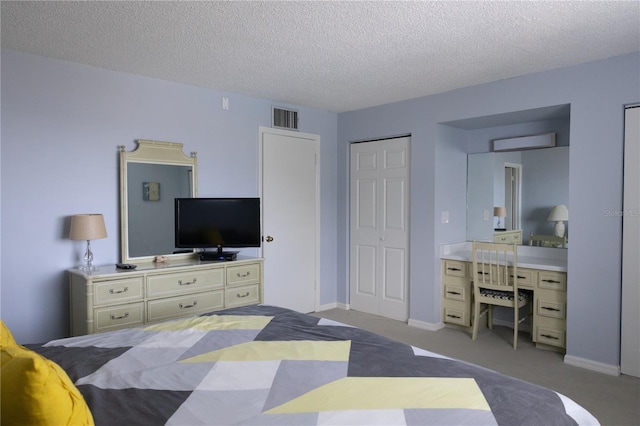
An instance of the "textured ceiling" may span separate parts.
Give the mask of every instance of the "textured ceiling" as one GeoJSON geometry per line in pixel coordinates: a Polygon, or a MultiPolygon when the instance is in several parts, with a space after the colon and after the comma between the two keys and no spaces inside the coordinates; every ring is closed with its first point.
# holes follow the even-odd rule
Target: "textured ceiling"
{"type": "Polygon", "coordinates": [[[640,0],[630,1],[512,1],[332,2],[299,1],[295,2],[208,1],[198,2],[101,1],[57,2],[1,1],[1,23],[2,47],[119,71],[336,112],[350,111],[531,73],[579,64],[633,52],[640,51],[640,0]]]}

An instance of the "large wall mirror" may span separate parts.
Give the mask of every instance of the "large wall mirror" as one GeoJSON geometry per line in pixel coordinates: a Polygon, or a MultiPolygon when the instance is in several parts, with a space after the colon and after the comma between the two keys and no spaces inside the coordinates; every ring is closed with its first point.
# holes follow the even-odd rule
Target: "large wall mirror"
{"type": "Polygon", "coordinates": [[[183,153],[181,143],[137,140],[138,147],[134,151],[126,152],[123,145],[120,152],[121,258],[123,263],[147,262],[152,261],[155,256],[167,256],[171,258],[183,258],[192,257],[193,251],[186,252],[175,249],[174,236],[174,198],[197,197],[197,165],[195,152],[188,156],[183,153]]]}
{"type": "Polygon", "coordinates": [[[569,146],[562,147],[504,152],[493,152],[468,154],[467,180],[467,240],[492,240],[496,227],[511,230],[522,229],[522,244],[528,244],[530,234],[552,235],[554,231],[554,223],[547,220],[551,209],[557,205],[569,205],[569,146]],[[498,218],[494,217],[495,206],[514,206],[508,209],[513,214],[505,218],[500,218],[502,224],[498,225],[498,218]]]}

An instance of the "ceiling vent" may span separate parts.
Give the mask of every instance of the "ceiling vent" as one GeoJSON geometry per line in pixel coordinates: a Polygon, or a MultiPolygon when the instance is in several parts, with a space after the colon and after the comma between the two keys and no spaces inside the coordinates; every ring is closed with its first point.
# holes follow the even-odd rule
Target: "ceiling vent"
{"type": "Polygon", "coordinates": [[[298,111],[276,107],[272,107],[272,127],[277,128],[292,130],[298,130],[298,111]]]}

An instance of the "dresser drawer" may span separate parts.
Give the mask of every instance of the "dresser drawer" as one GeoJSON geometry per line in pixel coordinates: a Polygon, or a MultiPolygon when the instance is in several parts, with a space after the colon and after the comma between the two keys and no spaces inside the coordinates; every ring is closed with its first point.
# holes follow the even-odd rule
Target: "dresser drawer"
{"type": "Polygon", "coordinates": [[[545,289],[560,291],[565,292],[566,290],[566,273],[561,272],[549,271],[540,271],[538,274],[538,288],[545,289]]]}
{"type": "Polygon", "coordinates": [[[452,260],[445,260],[443,263],[443,271],[444,275],[448,276],[461,277],[467,277],[466,269],[467,271],[467,262],[452,260]]]}
{"type": "Polygon", "coordinates": [[[118,329],[132,327],[144,324],[144,304],[140,302],[131,304],[102,308],[98,308],[94,309],[94,326],[95,332],[101,332],[118,329]]]}
{"type": "Polygon", "coordinates": [[[227,286],[236,286],[248,284],[259,283],[261,278],[261,272],[259,263],[227,267],[227,286]]]}
{"type": "Polygon", "coordinates": [[[253,284],[255,285],[239,286],[226,289],[226,303],[225,307],[233,307],[260,303],[260,291],[259,284],[253,284]]]}
{"type": "Polygon", "coordinates": [[[199,293],[182,296],[153,300],[147,302],[148,322],[153,322],[167,319],[199,314],[222,308],[224,307],[224,290],[210,291],[212,292],[199,293]]]}
{"type": "Polygon", "coordinates": [[[116,303],[121,303],[129,301],[142,300],[143,298],[143,276],[124,279],[120,279],[101,282],[96,282],[94,289],[94,305],[106,305],[116,303]]]}
{"type": "Polygon", "coordinates": [[[181,294],[215,288],[222,288],[224,285],[224,268],[221,267],[216,269],[203,270],[157,275],[149,275],[147,278],[147,297],[151,298],[164,296],[181,294]]]}

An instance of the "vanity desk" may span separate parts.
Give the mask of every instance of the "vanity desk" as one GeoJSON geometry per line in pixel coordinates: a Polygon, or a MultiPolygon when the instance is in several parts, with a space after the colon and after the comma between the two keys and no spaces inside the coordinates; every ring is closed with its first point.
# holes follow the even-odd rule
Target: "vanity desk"
{"type": "Polygon", "coordinates": [[[238,260],[222,262],[218,261],[201,261],[195,256],[190,259],[178,259],[165,263],[145,263],[132,270],[120,270],[113,265],[96,267],[91,273],[77,268],[69,270],[71,307],[71,335],[76,336],[138,326],[170,319],[180,318],[233,307],[263,303],[263,259],[238,256],[238,260]]]}
{"type": "MultiPolygon", "coordinates": [[[[567,254],[566,250],[538,247],[518,246],[518,287],[533,293],[531,336],[537,347],[564,352],[566,348],[567,254]]],[[[441,245],[442,277],[442,321],[448,325],[471,327],[473,322],[472,313],[473,296],[472,283],[472,259],[471,242],[441,245]]]]}

